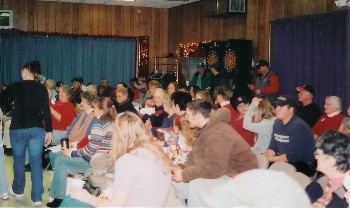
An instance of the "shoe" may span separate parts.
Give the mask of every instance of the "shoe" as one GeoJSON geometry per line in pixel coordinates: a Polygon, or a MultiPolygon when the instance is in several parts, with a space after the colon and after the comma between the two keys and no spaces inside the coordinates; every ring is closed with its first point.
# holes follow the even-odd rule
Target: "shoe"
{"type": "Polygon", "coordinates": [[[24,194],[18,194],[14,193],[13,189],[12,188],[11,186],[8,191],[10,195],[12,195],[16,197],[17,198],[23,198],[24,196],[24,194]]]}
{"type": "Polygon", "coordinates": [[[31,170],[30,163],[29,163],[25,165],[25,172],[30,172],[31,170]]]}
{"type": "Polygon", "coordinates": [[[59,207],[63,200],[61,199],[53,198],[55,199],[51,202],[49,202],[45,205],[48,207],[59,207]]]}
{"type": "Polygon", "coordinates": [[[41,207],[42,205],[42,201],[38,201],[36,202],[32,202],[32,206],[35,207],[41,207]]]}
{"type": "Polygon", "coordinates": [[[2,200],[7,200],[9,197],[8,193],[2,193],[0,197],[2,200]]]}
{"type": "Polygon", "coordinates": [[[12,148],[6,148],[5,151],[7,156],[13,156],[12,148]]]}

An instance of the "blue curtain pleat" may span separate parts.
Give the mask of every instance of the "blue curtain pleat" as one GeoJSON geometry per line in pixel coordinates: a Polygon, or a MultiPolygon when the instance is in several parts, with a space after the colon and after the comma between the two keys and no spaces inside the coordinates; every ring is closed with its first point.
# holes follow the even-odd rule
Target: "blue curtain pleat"
{"type": "Polygon", "coordinates": [[[56,80],[62,80],[65,84],[70,85],[73,77],[80,76],[84,78],[84,83],[92,82],[99,84],[100,77],[107,77],[113,86],[120,82],[128,82],[135,77],[136,67],[137,47],[137,43],[136,39],[99,38],[85,37],[54,36],[0,34],[0,78],[1,82],[12,82],[20,79],[20,70],[23,65],[28,62],[35,59],[40,61],[42,68],[42,74],[48,78],[56,80]]]}
{"type": "Polygon", "coordinates": [[[348,10],[339,11],[321,14],[280,19],[271,21],[271,58],[270,63],[272,70],[276,71],[280,76],[281,82],[281,90],[283,94],[289,94],[296,97],[296,87],[305,84],[309,84],[313,85],[316,91],[315,102],[322,107],[326,96],[336,95],[343,99],[343,108],[345,111],[350,104],[350,49],[349,45],[350,41],[349,31],[350,17],[348,10]]]}

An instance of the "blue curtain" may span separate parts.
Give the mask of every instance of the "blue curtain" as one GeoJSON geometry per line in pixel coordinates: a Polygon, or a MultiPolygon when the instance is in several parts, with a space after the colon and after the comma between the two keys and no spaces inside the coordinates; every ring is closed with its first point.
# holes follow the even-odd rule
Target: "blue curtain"
{"type": "Polygon", "coordinates": [[[281,83],[282,93],[292,95],[296,97],[296,92],[295,88],[304,84],[309,84],[313,85],[316,91],[315,102],[322,107],[326,96],[335,95],[343,99],[343,110],[346,110],[350,103],[350,30],[349,32],[350,19],[349,10],[342,10],[342,11],[306,16],[295,17],[271,21],[271,68],[280,75],[281,83]]]}
{"type": "Polygon", "coordinates": [[[0,78],[1,82],[12,82],[20,79],[20,70],[25,63],[35,59],[40,61],[42,69],[42,74],[48,78],[56,80],[62,80],[67,85],[71,85],[71,79],[78,76],[84,77],[84,83],[93,82],[98,85],[101,77],[108,77],[110,85],[114,86],[120,82],[128,82],[135,77],[136,69],[137,45],[137,39],[102,38],[84,37],[60,36],[28,35],[17,34],[0,34],[0,78]]]}

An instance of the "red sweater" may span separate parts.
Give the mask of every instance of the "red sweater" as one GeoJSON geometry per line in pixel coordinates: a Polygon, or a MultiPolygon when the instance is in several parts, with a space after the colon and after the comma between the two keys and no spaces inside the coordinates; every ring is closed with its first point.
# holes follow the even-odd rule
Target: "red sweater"
{"type": "Polygon", "coordinates": [[[57,102],[54,104],[53,104],[50,102],[49,102],[51,107],[60,114],[61,114],[61,120],[59,121],[52,115],[51,114],[52,121],[52,125],[54,130],[57,130],[66,131],[68,126],[72,123],[73,120],[76,115],[76,111],[74,106],[71,102],[67,101],[69,102],[57,102]]]}
{"type": "Polygon", "coordinates": [[[318,120],[312,129],[313,134],[319,136],[323,133],[328,130],[333,130],[337,131],[339,128],[344,116],[342,113],[340,113],[332,117],[328,117],[327,114],[323,114],[318,120]]]}
{"type": "Polygon", "coordinates": [[[231,116],[231,125],[233,128],[234,123],[234,119],[238,117],[239,115],[239,113],[235,110],[231,104],[228,104],[221,107],[224,107],[230,110],[231,116]]]}

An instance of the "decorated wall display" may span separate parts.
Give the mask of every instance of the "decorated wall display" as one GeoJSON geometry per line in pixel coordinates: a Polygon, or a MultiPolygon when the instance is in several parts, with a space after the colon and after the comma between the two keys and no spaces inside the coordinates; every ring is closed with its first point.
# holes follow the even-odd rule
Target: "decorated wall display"
{"type": "Polygon", "coordinates": [[[231,49],[228,49],[225,54],[224,59],[224,68],[225,68],[227,72],[232,72],[236,67],[236,56],[235,52],[231,49]]]}

